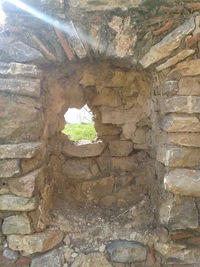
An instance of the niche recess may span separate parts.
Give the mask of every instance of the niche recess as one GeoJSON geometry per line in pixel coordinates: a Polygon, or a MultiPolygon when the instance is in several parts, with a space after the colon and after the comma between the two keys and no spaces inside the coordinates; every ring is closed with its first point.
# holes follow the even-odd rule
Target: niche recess
{"type": "MultiPolygon", "coordinates": [[[[157,187],[156,183],[154,149],[152,143],[152,123],[151,104],[152,98],[151,85],[146,74],[106,62],[99,63],[82,63],[59,67],[55,69],[49,69],[45,72],[43,85],[46,92],[46,137],[49,141],[49,173],[53,194],[53,209],[48,223],[57,225],[64,231],[68,231],[66,222],[71,221],[71,227],[77,227],[76,218],[85,224],[92,219],[98,226],[98,219],[109,212],[109,217],[116,213],[121,212],[128,207],[143,203],[139,208],[143,215],[148,217],[148,225],[153,223],[154,217],[153,210],[155,210],[154,201],[157,196],[157,187]],[[65,123],[63,119],[65,113],[68,108],[82,108],[86,103],[94,115],[94,121],[98,139],[93,143],[76,144],[61,133],[65,123]]],[[[141,215],[141,220],[138,224],[141,228],[145,220],[141,215]]],[[[135,212],[136,218],[139,213],[135,212]]]]}

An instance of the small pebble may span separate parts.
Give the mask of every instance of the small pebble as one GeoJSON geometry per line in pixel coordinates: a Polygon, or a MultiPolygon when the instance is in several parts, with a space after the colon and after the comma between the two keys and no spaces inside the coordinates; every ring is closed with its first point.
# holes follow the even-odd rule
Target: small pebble
{"type": "Polygon", "coordinates": [[[74,258],[76,258],[78,255],[78,253],[72,253],[71,257],[72,256],[74,258]]]}
{"type": "Polygon", "coordinates": [[[3,252],[3,256],[8,259],[13,261],[17,261],[17,260],[19,257],[19,253],[16,251],[14,251],[8,248],[5,248],[3,252]]]}

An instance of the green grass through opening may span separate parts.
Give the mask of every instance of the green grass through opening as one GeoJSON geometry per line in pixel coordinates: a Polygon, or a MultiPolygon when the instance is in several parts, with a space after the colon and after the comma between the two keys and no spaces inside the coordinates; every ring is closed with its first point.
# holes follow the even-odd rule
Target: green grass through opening
{"type": "Polygon", "coordinates": [[[80,124],[66,124],[65,127],[62,132],[67,135],[69,136],[70,140],[75,141],[84,140],[88,140],[93,141],[96,137],[96,131],[94,127],[94,123],[84,124],[86,123],[82,123],[80,124]]]}

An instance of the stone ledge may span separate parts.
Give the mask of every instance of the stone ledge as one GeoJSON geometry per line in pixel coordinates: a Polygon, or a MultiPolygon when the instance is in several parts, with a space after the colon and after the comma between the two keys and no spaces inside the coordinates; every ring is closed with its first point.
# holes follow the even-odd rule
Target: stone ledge
{"type": "Polygon", "coordinates": [[[24,255],[28,255],[33,254],[39,252],[43,252],[47,251],[51,249],[61,242],[63,238],[63,234],[61,231],[55,230],[46,230],[46,231],[29,235],[9,235],[7,238],[9,245],[10,248],[14,250],[21,251],[22,251],[24,255]]]}
{"type": "Polygon", "coordinates": [[[101,155],[105,147],[105,145],[101,142],[92,143],[90,142],[82,142],[84,141],[76,142],[70,142],[66,141],[66,142],[62,144],[61,151],[66,155],[70,157],[86,158],[87,157],[95,157],[101,155]]]}
{"type": "Polygon", "coordinates": [[[164,182],[166,189],[175,194],[186,196],[199,197],[200,197],[200,170],[182,169],[175,169],[166,174],[164,178],[164,182]]]}
{"type": "Polygon", "coordinates": [[[192,167],[199,166],[200,164],[200,150],[199,148],[187,147],[169,146],[171,145],[165,146],[166,145],[161,145],[158,150],[157,155],[157,160],[164,164],[165,166],[172,167],[192,167]]]}
{"type": "Polygon", "coordinates": [[[36,154],[38,152],[44,147],[44,144],[40,142],[36,142],[34,143],[30,143],[12,144],[0,145],[0,159],[28,159],[33,158],[36,154]]]}
{"type": "Polygon", "coordinates": [[[9,63],[4,63],[0,62],[0,75],[5,76],[19,76],[35,78],[39,76],[41,72],[40,71],[37,67],[36,65],[26,64],[17,63],[13,62],[8,64],[9,63]]]}
{"type": "Polygon", "coordinates": [[[31,211],[36,209],[37,205],[37,199],[35,198],[30,198],[32,199],[21,197],[20,197],[12,195],[1,195],[0,198],[0,210],[5,211],[31,211]]]}
{"type": "Polygon", "coordinates": [[[7,93],[22,95],[26,96],[39,98],[40,96],[40,80],[36,79],[32,80],[16,79],[12,79],[9,78],[5,79],[0,79],[0,92],[9,92],[7,93]]]}
{"type": "Polygon", "coordinates": [[[32,233],[32,229],[30,220],[27,215],[23,214],[25,215],[17,215],[8,217],[4,219],[2,227],[2,231],[4,235],[17,234],[30,234],[32,233]]]}
{"type": "Polygon", "coordinates": [[[8,178],[19,175],[21,172],[19,161],[20,160],[14,160],[16,159],[12,160],[12,159],[10,160],[0,160],[0,178],[8,178]]]}

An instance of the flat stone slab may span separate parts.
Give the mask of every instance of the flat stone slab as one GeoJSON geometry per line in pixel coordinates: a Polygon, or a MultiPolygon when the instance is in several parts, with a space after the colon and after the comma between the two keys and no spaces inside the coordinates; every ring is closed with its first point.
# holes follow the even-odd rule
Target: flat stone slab
{"type": "Polygon", "coordinates": [[[195,59],[197,60],[191,60],[186,62],[182,61],[184,62],[178,64],[175,70],[175,71],[179,71],[180,72],[182,76],[196,76],[200,74],[200,59],[195,59]]]}
{"type": "Polygon", "coordinates": [[[177,201],[166,202],[162,204],[160,212],[160,217],[161,223],[165,225],[169,230],[169,231],[173,231],[189,229],[194,229],[198,228],[199,223],[198,222],[198,211],[195,204],[193,200],[182,199],[177,201]]]}
{"type": "Polygon", "coordinates": [[[27,64],[23,64],[14,62],[10,63],[9,64],[0,62],[0,75],[6,76],[11,75],[16,76],[31,77],[35,78],[36,76],[37,78],[40,73],[40,72],[36,65],[27,64]]]}
{"type": "Polygon", "coordinates": [[[8,78],[10,79],[0,79],[0,92],[7,92],[12,94],[25,95],[23,96],[37,97],[37,99],[40,95],[40,80],[38,79],[29,80],[19,79],[12,79],[8,78]]]}
{"type": "Polygon", "coordinates": [[[85,158],[86,157],[95,157],[101,155],[105,147],[105,145],[101,142],[92,143],[90,142],[85,142],[81,141],[79,142],[68,142],[64,143],[62,148],[61,149],[64,154],[71,157],[85,158]]]}
{"type": "Polygon", "coordinates": [[[157,160],[161,162],[166,166],[171,167],[190,167],[199,166],[200,162],[200,150],[199,148],[189,147],[168,146],[167,146],[163,145],[159,147],[157,155],[157,160]]]}
{"type": "Polygon", "coordinates": [[[35,194],[38,193],[39,190],[42,186],[44,182],[43,176],[42,169],[38,169],[21,177],[17,178],[13,178],[8,181],[8,184],[10,192],[18,196],[30,198],[35,194]]]}
{"type": "Polygon", "coordinates": [[[99,253],[91,253],[87,255],[82,255],[78,256],[72,264],[71,267],[84,267],[82,266],[91,267],[112,267],[112,266],[107,260],[104,256],[99,253]]]}
{"type": "Polygon", "coordinates": [[[4,219],[2,227],[2,231],[4,235],[17,234],[22,234],[22,235],[26,234],[30,234],[32,233],[32,229],[30,220],[27,215],[13,215],[15,216],[11,216],[4,219]]]}
{"type": "Polygon", "coordinates": [[[164,58],[165,58],[170,55],[172,51],[179,47],[180,43],[183,38],[184,37],[190,33],[195,29],[195,26],[194,17],[192,17],[183,24],[170,33],[162,39],[162,41],[153,46],[147,54],[140,60],[140,64],[145,68],[146,68],[164,58]]]}
{"type": "Polygon", "coordinates": [[[171,114],[166,116],[165,116],[163,120],[162,119],[161,128],[165,131],[170,133],[177,132],[200,132],[200,122],[198,118],[193,116],[177,115],[171,114]]]}
{"type": "Polygon", "coordinates": [[[164,100],[163,111],[165,113],[186,113],[190,114],[195,113],[200,113],[200,97],[198,96],[174,96],[176,97],[167,98],[164,100]]]}
{"type": "Polygon", "coordinates": [[[199,197],[200,197],[200,171],[198,170],[184,169],[176,169],[169,172],[169,173],[165,175],[164,182],[166,189],[175,194],[186,196],[199,197]]]}
{"type": "Polygon", "coordinates": [[[133,148],[133,143],[130,141],[126,141],[117,140],[109,142],[109,149],[112,157],[113,156],[127,156],[132,152],[133,148]]]}
{"type": "Polygon", "coordinates": [[[177,93],[179,95],[193,95],[199,96],[200,94],[200,78],[196,77],[183,77],[179,82],[179,89],[177,93]]]}
{"type": "Polygon", "coordinates": [[[12,195],[0,195],[0,210],[5,211],[31,211],[36,209],[37,205],[37,203],[36,198],[30,198],[32,199],[21,197],[20,197],[12,195]]]}
{"type": "Polygon", "coordinates": [[[142,244],[137,242],[129,241],[117,240],[113,240],[115,241],[111,241],[106,247],[106,250],[108,257],[111,262],[124,263],[129,263],[145,261],[147,255],[147,251],[145,246],[142,244]]]}
{"type": "Polygon", "coordinates": [[[19,175],[21,172],[19,162],[19,160],[11,159],[9,160],[0,160],[0,178],[8,178],[19,175]]]}
{"type": "Polygon", "coordinates": [[[4,145],[0,145],[0,159],[29,159],[34,157],[39,150],[43,148],[43,143],[39,142],[34,142],[36,143],[28,143],[14,144],[4,145]]]}
{"type": "Polygon", "coordinates": [[[14,250],[23,252],[24,255],[28,255],[39,252],[45,252],[51,249],[57,245],[61,242],[63,238],[63,234],[61,231],[57,230],[45,230],[45,231],[37,233],[30,235],[9,235],[7,238],[9,245],[10,248],[14,250]]]}
{"type": "Polygon", "coordinates": [[[192,147],[200,147],[200,133],[169,133],[167,139],[167,143],[172,143],[176,145],[192,147]]]}
{"type": "Polygon", "coordinates": [[[31,266],[29,267],[63,267],[64,261],[64,254],[62,249],[57,249],[52,251],[51,251],[42,255],[36,257],[32,259],[31,266]]]}

